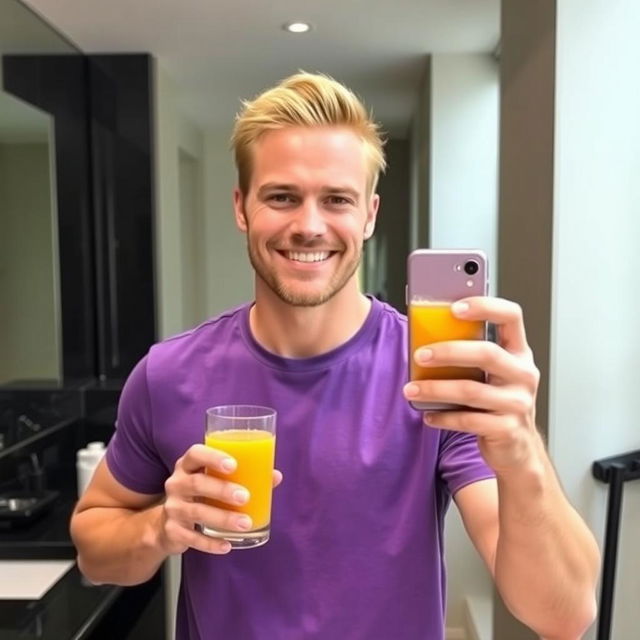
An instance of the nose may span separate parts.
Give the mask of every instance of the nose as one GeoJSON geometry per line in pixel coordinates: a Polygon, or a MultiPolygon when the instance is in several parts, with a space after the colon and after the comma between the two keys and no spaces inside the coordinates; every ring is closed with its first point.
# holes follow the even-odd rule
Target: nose
{"type": "Polygon", "coordinates": [[[326,233],[326,223],[323,212],[315,202],[306,200],[296,209],[291,225],[291,232],[295,235],[301,238],[306,239],[322,236],[326,233]]]}

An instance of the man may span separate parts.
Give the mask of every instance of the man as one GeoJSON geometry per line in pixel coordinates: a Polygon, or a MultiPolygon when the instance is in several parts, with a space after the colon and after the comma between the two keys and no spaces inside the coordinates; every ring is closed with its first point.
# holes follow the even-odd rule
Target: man
{"type": "Polygon", "coordinates": [[[442,640],[444,623],[443,517],[453,496],[473,542],[493,574],[501,594],[514,614],[547,639],[576,640],[594,619],[598,550],[589,531],[564,497],[535,426],[534,409],[538,379],[518,306],[508,301],[473,297],[453,306],[458,316],[497,324],[498,344],[479,342],[439,343],[414,355],[422,364],[476,366],[488,372],[489,383],[457,381],[406,382],[406,318],[382,303],[360,294],[356,275],[364,241],[373,234],[378,207],[377,178],[384,165],[381,139],[361,104],[346,88],[326,77],[299,73],[246,105],[237,120],[233,138],[239,182],[234,194],[235,221],[247,238],[249,256],[255,272],[255,302],[225,313],[189,332],[155,345],[131,374],[120,400],[117,427],[106,457],[76,509],[71,524],[81,570],[93,581],[133,584],[149,579],[169,554],[184,554],[176,637],[194,639],[442,640]],[[277,466],[274,501],[271,540],[259,549],[230,552],[228,543],[202,535],[196,524],[241,531],[252,527],[246,516],[199,502],[202,495],[236,505],[248,500],[246,489],[203,474],[206,467],[229,472],[235,460],[201,445],[206,407],[241,403],[271,406],[278,410],[277,466]],[[479,409],[422,416],[407,400],[451,402],[479,409]]]}

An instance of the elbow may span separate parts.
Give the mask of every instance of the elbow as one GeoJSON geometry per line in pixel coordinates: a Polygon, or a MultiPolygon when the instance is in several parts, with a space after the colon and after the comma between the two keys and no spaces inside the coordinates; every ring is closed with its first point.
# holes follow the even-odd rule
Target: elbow
{"type": "Polygon", "coordinates": [[[533,627],[543,640],[581,640],[597,618],[597,604],[594,592],[586,596],[581,604],[567,611],[562,615],[557,615],[544,626],[533,627]]]}
{"type": "MultiPolygon", "coordinates": [[[[594,623],[597,617],[597,605],[595,595],[593,595],[580,611],[577,611],[575,615],[568,622],[573,635],[568,637],[572,640],[580,640],[594,623]]],[[[558,637],[564,640],[565,636],[559,634],[558,637]]]]}
{"type": "Polygon", "coordinates": [[[135,586],[144,583],[153,576],[134,576],[130,571],[114,573],[113,568],[105,566],[101,567],[92,563],[84,557],[82,553],[78,553],[76,560],[78,569],[84,578],[93,585],[113,585],[125,587],[135,586]]]}
{"type": "Polygon", "coordinates": [[[76,558],[76,562],[78,569],[82,575],[87,581],[93,585],[98,586],[104,584],[108,584],[104,581],[99,579],[99,577],[93,573],[92,573],[91,569],[84,560],[83,556],[79,553],[76,558]]]}

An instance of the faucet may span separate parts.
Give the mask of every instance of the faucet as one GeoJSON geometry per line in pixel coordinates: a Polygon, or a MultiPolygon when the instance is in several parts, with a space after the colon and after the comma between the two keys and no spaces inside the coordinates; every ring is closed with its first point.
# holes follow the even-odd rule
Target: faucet
{"type": "Polygon", "coordinates": [[[18,477],[21,482],[24,491],[31,494],[39,495],[45,493],[46,485],[45,470],[41,463],[37,453],[33,452],[24,458],[25,462],[19,466],[18,477]]]}

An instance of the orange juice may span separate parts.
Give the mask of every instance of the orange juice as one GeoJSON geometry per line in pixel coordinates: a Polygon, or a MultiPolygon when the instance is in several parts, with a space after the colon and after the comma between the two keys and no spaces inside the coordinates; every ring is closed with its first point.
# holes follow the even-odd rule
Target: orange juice
{"type": "Polygon", "coordinates": [[[249,491],[250,497],[247,503],[239,506],[221,502],[211,499],[206,499],[207,503],[222,509],[245,513],[251,517],[254,529],[260,529],[268,525],[270,520],[272,489],[272,472],[274,467],[275,445],[275,435],[265,430],[251,429],[231,429],[208,432],[205,436],[205,444],[210,447],[224,451],[237,461],[237,468],[233,473],[225,474],[208,469],[207,474],[239,484],[249,491]]]}
{"type": "Polygon", "coordinates": [[[471,321],[459,319],[452,314],[450,303],[438,302],[412,302],[409,306],[410,352],[410,376],[412,380],[437,379],[449,379],[472,378],[478,380],[483,380],[483,373],[479,369],[464,367],[421,367],[415,363],[414,354],[417,349],[435,342],[441,342],[453,340],[475,340],[484,339],[484,323],[480,321],[471,321]]]}

